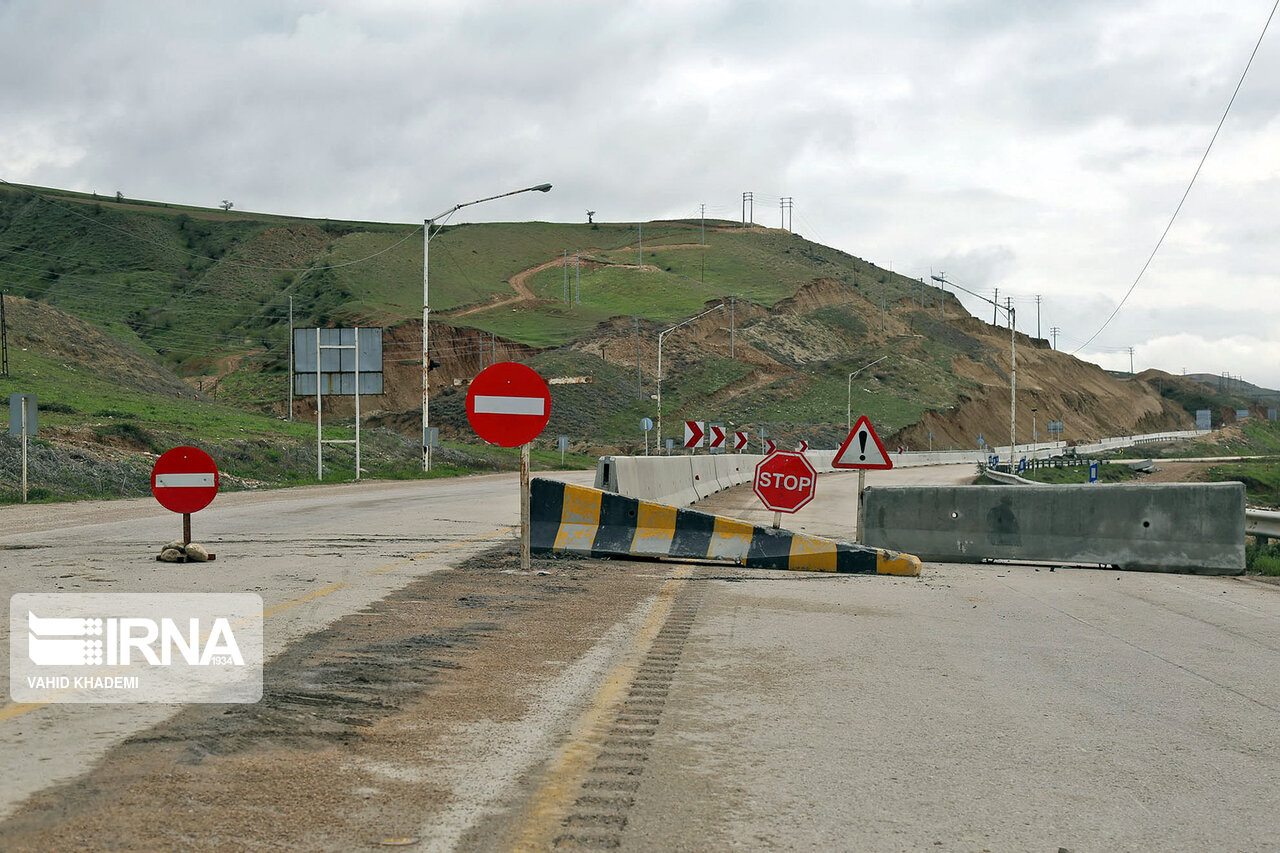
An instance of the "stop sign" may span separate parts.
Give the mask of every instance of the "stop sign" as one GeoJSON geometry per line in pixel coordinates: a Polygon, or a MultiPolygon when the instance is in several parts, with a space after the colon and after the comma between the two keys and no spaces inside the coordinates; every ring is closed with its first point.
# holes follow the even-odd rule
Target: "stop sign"
{"type": "Polygon", "coordinates": [[[756,466],[752,489],[767,509],[779,512],[794,512],[806,505],[814,498],[816,486],[816,471],[800,452],[777,451],[768,456],[756,466]]]}
{"type": "Polygon", "coordinates": [[[152,492],[162,506],[176,513],[194,513],[208,506],[217,494],[219,483],[219,473],[213,459],[200,448],[181,446],[169,450],[160,456],[153,468],[151,479],[152,492]]]}
{"type": "Polygon", "coordinates": [[[551,409],[551,400],[548,386],[539,374],[528,366],[514,362],[502,362],[486,368],[470,383],[466,404],[467,417],[473,429],[485,441],[505,447],[516,447],[530,442],[542,432],[549,420],[551,409]]]}

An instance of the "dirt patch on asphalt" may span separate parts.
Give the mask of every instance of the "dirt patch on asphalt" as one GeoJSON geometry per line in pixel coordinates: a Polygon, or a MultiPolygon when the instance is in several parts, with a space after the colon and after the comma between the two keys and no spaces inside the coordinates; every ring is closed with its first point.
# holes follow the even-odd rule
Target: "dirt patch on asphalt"
{"type": "Polygon", "coordinates": [[[456,799],[448,765],[470,757],[456,755],[457,732],[518,721],[535,699],[538,687],[579,657],[662,584],[663,569],[649,564],[569,559],[536,560],[533,573],[517,573],[514,553],[493,552],[459,569],[434,573],[290,646],[264,669],[264,699],[253,705],[191,705],[169,721],[128,739],[108,754],[95,770],[72,782],[38,793],[0,827],[0,850],[350,850],[374,848],[384,838],[410,836],[456,799]]]}

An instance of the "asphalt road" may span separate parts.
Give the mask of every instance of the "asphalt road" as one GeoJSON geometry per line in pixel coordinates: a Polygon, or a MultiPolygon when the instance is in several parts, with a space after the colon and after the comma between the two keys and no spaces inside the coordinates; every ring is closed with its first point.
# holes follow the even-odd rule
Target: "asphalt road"
{"type": "MultiPolygon", "coordinates": [[[[1,585],[12,592],[259,589],[267,606],[268,700],[315,659],[342,660],[358,651],[367,671],[431,633],[438,670],[409,699],[350,723],[324,744],[291,742],[279,729],[228,732],[212,708],[5,705],[0,711],[0,775],[5,781],[0,848],[371,849],[393,839],[419,850],[579,849],[1088,850],[1189,849],[1280,850],[1280,589],[1248,580],[1012,565],[927,564],[921,578],[804,575],[665,563],[541,561],[535,576],[465,562],[496,543],[510,550],[517,504],[510,476],[223,496],[195,522],[219,560],[201,572],[153,563],[154,548],[172,536],[176,517],[141,502],[0,510],[1,585]]],[[[812,533],[849,537],[855,475],[822,476],[815,503],[785,523],[812,533]]],[[[964,480],[972,469],[869,472],[868,484],[964,480]]],[[[768,524],[742,487],[716,496],[700,506],[768,524]]],[[[316,729],[337,717],[294,716],[297,727],[316,729]]],[[[398,670],[373,691],[387,694],[406,677],[398,670]]]]}
{"type": "MultiPolygon", "coordinates": [[[[19,592],[211,593],[256,592],[263,598],[265,655],[276,657],[289,643],[375,601],[425,573],[450,568],[499,542],[515,542],[519,523],[518,479],[511,474],[413,482],[356,484],[219,495],[207,509],[193,515],[193,541],[205,544],[217,559],[207,564],[168,564],[154,561],[163,544],[182,535],[181,517],[163,509],[152,499],[3,507],[0,511],[0,593],[5,601],[19,592]]],[[[175,705],[23,705],[5,701],[0,714],[0,815],[34,791],[80,774],[125,737],[173,715],[175,705]]],[[[592,471],[556,476],[590,485],[592,471]]],[[[0,639],[0,657],[9,659],[8,631],[0,639]]],[[[8,700],[8,668],[3,669],[4,698],[8,700]]]]}

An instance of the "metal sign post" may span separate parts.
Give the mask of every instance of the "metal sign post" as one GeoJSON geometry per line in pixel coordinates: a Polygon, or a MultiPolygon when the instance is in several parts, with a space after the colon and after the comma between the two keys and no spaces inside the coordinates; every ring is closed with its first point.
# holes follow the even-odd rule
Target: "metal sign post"
{"type": "Polygon", "coordinates": [[[530,444],[545,428],[551,414],[551,398],[547,383],[537,372],[525,365],[513,362],[504,362],[492,365],[479,373],[469,386],[466,407],[468,421],[479,437],[490,443],[505,447],[521,446],[520,492],[521,516],[521,571],[531,569],[529,496],[530,462],[530,444]]]}
{"type": "Polygon", "coordinates": [[[857,469],[859,477],[853,512],[855,529],[854,541],[860,543],[863,534],[865,509],[862,498],[865,487],[865,473],[867,469],[887,470],[893,467],[892,461],[867,417],[861,415],[832,459],[832,467],[840,469],[857,469]]]}
{"type": "MultiPolygon", "coordinates": [[[[322,344],[320,330],[316,330],[316,368],[317,418],[317,479],[323,480],[323,468],[322,453],[324,444],[353,444],[355,452],[355,480],[359,481],[361,473],[361,454],[360,431],[361,424],[360,407],[360,328],[353,329],[354,339],[352,344],[322,344]],[[354,351],[354,391],[355,439],[322,439],[322,388],[321,357],[324,350],[345,351],[354,351]]],[[[339,379],[339,393],[341,384],[339,379]]],[[[339,329],[339,341],[341,337],[339,329]]]]}
{"type": "Polygon", "coordinates": [[[521,447],[520,499],[521,519],[520,565],[522,571],[531,571],[530,501],[530,443],[526,442],[521,447]]]}
{"type": "Polygon", "coordinates": [[[22,502],[26,503],[28,499],[28,443],[27,414],[28,402],[25,394],[21,400],[22,472],[21,476],[22,496],[22,502]]]}
{"type": "Polygon", "coordinates": [[[21,436],[21,499],[24,504],[28,499],[28,437],[38,433],[38,414],[36,394],[10,394],[10,435],[21,436]]]}
{"type": "MultiPolygon", "coordinates": [[[[220,476],[215,462],[207,453],[196,447],[182,446],[168,450],[158,458],[153,468],[151,478],[151,489],[158,502],[167,509],[183,516],[183,546],[191,544],[191,514],[208,506],[217,495],[220,483],[220,476]]],[[[208,558],[213,561],[216,555],[210,554],[208,558]]]]}

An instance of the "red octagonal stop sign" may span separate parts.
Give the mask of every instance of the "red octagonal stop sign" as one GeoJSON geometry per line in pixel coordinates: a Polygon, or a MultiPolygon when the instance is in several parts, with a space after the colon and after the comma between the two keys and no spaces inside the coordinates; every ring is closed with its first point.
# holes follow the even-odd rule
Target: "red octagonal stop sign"
{"type": "Polygon", "coordinates": [[[502,362],[485,369],[470,384],[466,404],[467,417],[473,429],[485,441],[505,447],[516,447],[530,442],[542,432],[549,420],[551,405],[549,388],[540,375],[530,367],[516,362],[502,362]]]}
{"type": "Polygon", "coordinates": [[[171,511],[178,513],[194,513],[208,506],[217,494],[219,483],[219,473],[213,460],[205,451],[189,446],[181,446],[169,450],[160,456],[152,469],[151,486],[154,495],[160,504],[171,511]]]}
{"type": "Polygon", "coordinates": [[[816,486],[816,471],[802,453],[779,451],[768,456],[756,466],[752,488],[766,508],[779,512],[792,513],[806,505],[814,498],[816,486]]]}

